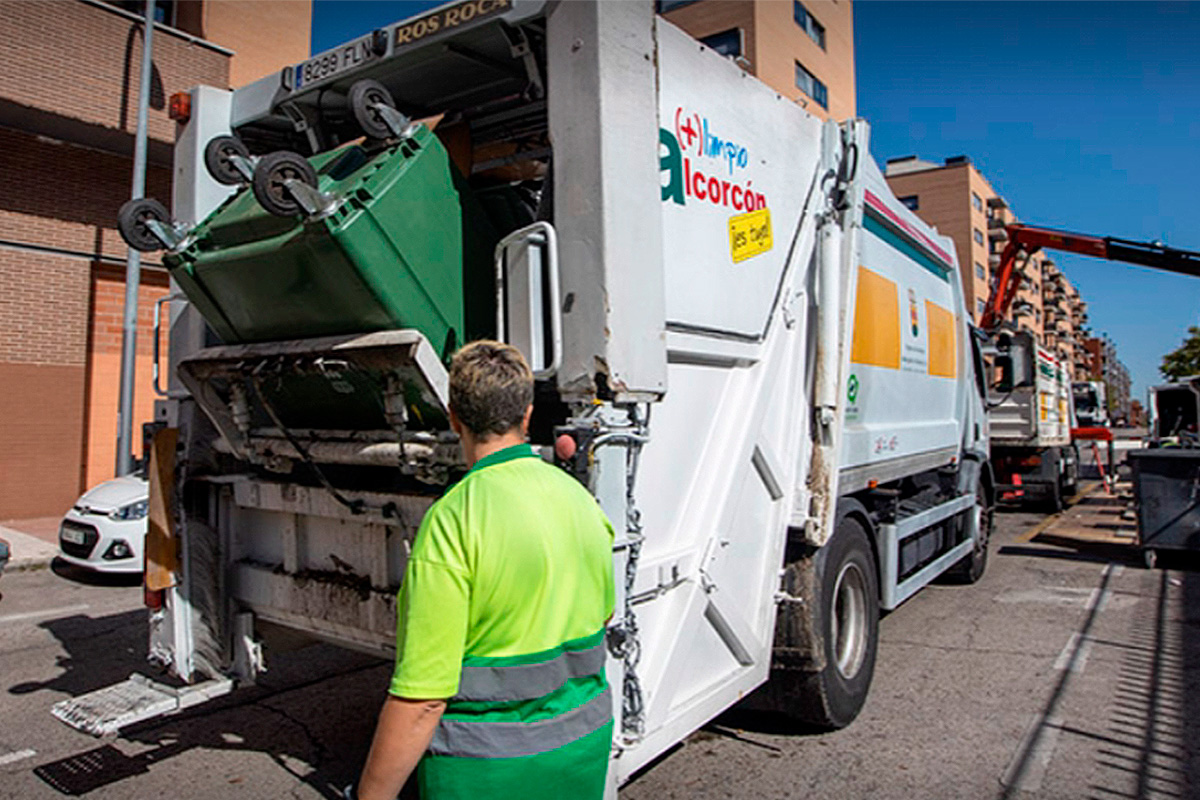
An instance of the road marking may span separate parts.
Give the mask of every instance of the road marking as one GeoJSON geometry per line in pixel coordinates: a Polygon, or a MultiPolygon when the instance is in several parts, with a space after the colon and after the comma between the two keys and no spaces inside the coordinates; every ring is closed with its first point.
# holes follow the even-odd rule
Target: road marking
{"type": "Polygon", "coordinates": [[[87,604],[78,604],[76,605],[53,609],[2,616],[0,616],[0,624],[1,624],[64,614],[73,612],[86,610],[91,607],[87,604]]]}
{"type": "Polygon", "coordinates": [[[1001,781],[1010,792],[1035,792],[1039,790],[1053,756],[1062,723],[1059,717],[1048,717],[1038,714],[1033,717],[1021,742],[1001,781]]]}
{"type": "Polygon", "coordinates": [[[1017,537],[1015,541],[1019,543],[1028,543],[1042,533],[1059,518],[1060,514],[1051,514],[1039,523],[1017,537]]]}
{"type": "Polygon", "coordinates": [[[36,751],[29,749],[16,751],[0,755],[0,766],[4,766],[36,755],[36,751]]]}
{"type": "Polygon", "coordinates": [[[1062,671],[1067,669],[1076,674],[1082,673],[1092,650],[1093,642],[1089,639],[1083,639],[1079,633],[1073,633],[1056,660],[1054,667],[1054,671],[1062,671]]]}
{"type": "Polygon", "coordinates": [[[1110,562],[1102,570],[1100,587],[1089,596],[1087,617],[1079,631],[1073,633],[1055,663],[1055,669],[1061,673],[1044,710],[1034,716],[1001,779],[1001,783],[1005,788],[1002,799],[1013,800],[1018,793],[1039,791],[1053,755],[1062,724],[1062,718],[1058,710],[1072,676],[1082,671],[1091,644],[1089,634],[1109,595],[1109,585],[1118,565],[1110,562]]]}

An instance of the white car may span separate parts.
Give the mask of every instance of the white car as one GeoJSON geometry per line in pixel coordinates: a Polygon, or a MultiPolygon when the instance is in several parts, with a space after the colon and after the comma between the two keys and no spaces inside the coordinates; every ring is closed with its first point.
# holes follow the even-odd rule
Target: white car
{"type": "Polygon", "coordinates": [[[103,482],[82,495],[61,522],[59,534],[60,557],[67,563],[94,571],[113,573],[141,573],[144,568],[144,542],[147,528],[148,482],[135,474],[103,482]]]}

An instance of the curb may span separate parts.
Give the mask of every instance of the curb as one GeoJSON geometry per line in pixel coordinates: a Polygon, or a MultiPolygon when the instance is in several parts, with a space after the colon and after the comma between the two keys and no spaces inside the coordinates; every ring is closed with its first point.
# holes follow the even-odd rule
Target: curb
{"type": "Polygon", "coordinates": [[[11,547],[12,555],[9,562],[4,568],[5,573],[36,570],[48,568],[58,554],[58,547],[41,539],[13,529],[0,526],[0,537],[8,541],[11,547]]]}

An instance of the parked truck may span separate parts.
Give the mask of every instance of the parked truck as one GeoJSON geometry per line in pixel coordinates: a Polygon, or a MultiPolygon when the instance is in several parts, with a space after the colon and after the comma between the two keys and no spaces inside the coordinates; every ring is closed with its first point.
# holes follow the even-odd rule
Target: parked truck
{"type": "Polygon", "coordinates": [[[518,345],[531,361],[537,381],[532,443],[590,488],[616,526],[617,609],[608,636],[616,721],[610,788],[744,697],[828,728],[848,725],[863,707],[873,675],[880,617],[942,574],[976,582],[985,570],[995,488],[989,461],[981,342],[970,326],[953,245],[897,202],[869,154],[867,124],[823,122],[653,13],[653,4],[468,0],[388,26],[236,91],[201,86],[174,101],[178,116],[173,213],[148,200],[124,209],[121,229],[134,246],[162,250],[180,294],[170,303],[170,373],[153,448],[147,579],[151,660],[188,685],[179,690],[142,676],[57,705],[55,715],[95,734],[187,706],[252,680],[267,665],[275,638],[299,634],[390,658],[394,648],[395,594],[423,512],[464,470],[448,423],[446,358],[461,341],[491,335],[518,345]]]}
{"type": "Polygon", "coordinates": [[[1073,405],[1077,423],[1080,427],[1099,428],[1108,428],[1111,424],[1108,412],[1106,384],[1102,381],[1077,381],[1072,384],[1073,405]]]}
{"type": "Polygon", "coordinates": [[[1070,377],[1059,360],[1028,331],[1002,331],[993,336],[995,359],[1003,380],[993,388],[988,414],[992,466],[996,477],[998,498],[1019,502],[1040,501],[1053,511],[1061,511],[1064,499],[1073,495],[1077,489],[1079,458],[1078,448],[1071,435],[1075,426],[1070,377]]]}

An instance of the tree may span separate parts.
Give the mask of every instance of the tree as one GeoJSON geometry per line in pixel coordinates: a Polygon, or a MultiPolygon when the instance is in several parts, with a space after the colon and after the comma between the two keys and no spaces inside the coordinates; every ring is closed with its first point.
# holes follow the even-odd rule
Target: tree
{"type": "Polygon", "coordinates": [[[1160,372],[1167,381],[1176,381],[1184,377],[1200,374],[1200,327],[1190,326],[1188,330],[1188,336],[1178,348],[1163,357],[1160,372]]]}

